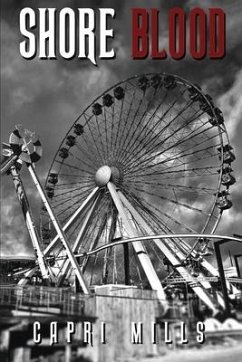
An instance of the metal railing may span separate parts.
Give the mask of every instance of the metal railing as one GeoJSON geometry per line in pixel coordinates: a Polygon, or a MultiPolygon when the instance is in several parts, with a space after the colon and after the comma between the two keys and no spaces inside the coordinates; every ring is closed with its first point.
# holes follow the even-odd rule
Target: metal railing
{"type": "Polygon", "coordinates": [[[31,286],[20,287],[18,286],[15,287],[1,286],[0,291],[0,306],[3,308],[9,308],[15,310],[22,310],[34,312],[38,312],[62,315],[90,316],[95,317],[95,297],[91,295],[88,296],[70,292],[68,289],[60,288],[54,288],[31,286]]]}

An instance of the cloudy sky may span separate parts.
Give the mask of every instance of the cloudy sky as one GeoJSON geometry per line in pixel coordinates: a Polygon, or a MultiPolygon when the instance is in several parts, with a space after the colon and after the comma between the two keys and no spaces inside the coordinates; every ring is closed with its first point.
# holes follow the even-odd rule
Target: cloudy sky
{"type": "MultiPolygon", "coordinates": [[[[36,131],[41,137],[44,154],[37,166],[38,173],[43,183],[58,146],[75,119],[92,100],[110,86],[130,76],[147,72],[171,72],[198,84],[212,96],[217,104],[223,111],[229,136],[237,158],[233,165],[237,181],[231,190],[233,208],[225,212],[217,232],[230,235],[234,233],[242,234],[242,130],[242,52],[241,27],[242,5],[241,0],[223,1],[215,1],[207,0],[201,1],[189,0],[185,1],[125,0],[121,1],[97,0],[84,1],[80,0],[41,1],[27,0],[1,0],[1,139],[6,142],[16,123],[22,123],[26,128],[36,131]],[[94,66],[90,61],[77,59],[64,60],[57,56],[56,60],[41,60],[36,57],[30,61],[22,58],[19,51],[19,45],[22,39],[19,29],[19,13],[22,8],[31,7],[37,11],[37,7],[55,7],[59,9],[66,7],[76,8],[81,7],[91,7],[95,9],[105,7],[114,7],[115,2],[116,18],[112,22],[115,36],[112,45],[116,52],[116,58],[111,60],[97,60],[98,65],[94,66]],[[200,61],[193,60],[188,54],[184,59],[177,61],[169,59],[163,60],[133,60],[131,56],[131,7],[160,8],[160,45],[166,45],[168,36],[168,9],[174,6],[183,7],[187,15],[192,7],[200,6],[207,10],[210,7],[222,7],[226,14],[226,56],[222,59],[213,60],[206,58],[200,61]]],[[[2,179],[1,192],[1,229],[2,254],[32,254],[31,246],[18,202],[10,179],[6,176],[2,179]]],[[[23,175],[31,202],[36,212],[40,204],[38,196],[28,180],[26,173],[23,169],[23,175]]],[[[241,245],[229,245],[232,252],[242,252],[241,245]]],[[[98,37],[98,17],[97,19],[97,39],[98,37]]],[[[38,212],[35,217],[38,224],[38,212]]]]}

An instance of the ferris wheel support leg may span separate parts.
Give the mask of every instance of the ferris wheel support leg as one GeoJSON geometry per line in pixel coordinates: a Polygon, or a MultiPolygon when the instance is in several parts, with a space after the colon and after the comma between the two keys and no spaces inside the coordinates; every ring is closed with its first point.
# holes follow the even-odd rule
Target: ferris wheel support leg
{"type": "Polygon", "coordinates": [[[50,284],[50,276],[48,270],[48,266],[46,265],[44,257],[40,247],[40,241],[39,236],[36,229],[33,218],[29,203],[27,197],[20,175],[14,165],[11,165],[10,171],[14,184],[15,188],[22,210],[25,220],[28,231],[36,254],[39,265],[39,267],[44,283],[48,285],[50,284]]]}
{"type": "MultiPolygon", "coordinates": [[[[150,284],[152,289],[157,291],[158,298],[161,302],[162,305],[166,310],[167,306],[166,295],[154,268],[146,251],[143,245],[140,241],[132,243],[132,244],[136,253],[145,273],[150,284]]],[[[127,214],[124,209],[123,205],[117,192],[114,184],[109,181],[107,185],[112,198],[121,218],[128,233],[131,237],[140,236],[133,226],[129,219],[128,220],[127,214]]]]}
{"type": "Polygon", "coordinates": [[[64,233],[58,220],[55,216],[51,206],[46,196],[43,188],[41,185],[37,175],[32,165],[33,164],[29,164],[28,169],[35,185],[37,189],[46,208],[52,222],[55,228],[60,240],[62,243],[65,249],[74,271],[80,284],[84,294],[89,294],[89,292],[85,282],[76,259],[72,252],[67,239],[64,233]]]}
{"type": "MultiPolygon", "coordinates": [[[[75,241],[73,246],[72,251],[73,253],[77,252],[80,246],[81,240],[89,225],[94,211],[96,206],[99,199],[99,197],[97,196],[93,203],[93,204],[88,212],[86,217],[82,224],[81,228],[75,241]]],[[[60,286],[63,281],[67,275],[70,268],[70,259],[69,261],[68,259],[64,261],[62,269],[57,281],[57,286],[60,286]]]]}
{"type": "MultiPolygon", "coordinates": [[[[80,214],[80,213],[85,211],[85,210],[95,198],[99,189],[100,188],[96,187],[81,205],[75,212],[63,227],[63,231],[67,231],[72,225],[80,214]]],[[[44,251],[44,255],[47,256],[52,251],[59,239],[59,235],[56,235],[54,239],[52,241],[46,248],[44,251]]]]}
{"type": "MultiPolygon", "coordinates": [[[[184,267],[180,266],[176,268],[177,270],[184,279],[189,281],[189,285],[203,302],[212,310],[214,315],[218,312],[216,304],[199,283],[198,284],[189,272],[184,268],[184,267]]],[[[171,251],[166,245],[164,239],[163,243],[160,239],[153,239],[154,242],[164,255],[166,256],[173,266],[180,265],[180,259],[185,257],[181,252],[177,253],[171,251]]],[[[131,204],[123,194],[119,190],[119,196],[123,203],[134,217],[148,234],[153,234],[153,230],[131,204]]]]}

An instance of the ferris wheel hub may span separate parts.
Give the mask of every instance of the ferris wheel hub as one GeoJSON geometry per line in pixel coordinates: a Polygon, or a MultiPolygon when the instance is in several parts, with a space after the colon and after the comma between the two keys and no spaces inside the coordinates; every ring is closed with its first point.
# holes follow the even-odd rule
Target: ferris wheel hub
{"type": "Polygon", "coordinates": [[[95,175],[95,181],[97,186],[101,187],[107,185],[108,182],[111,181],[115,184],[117,185],[121,183],[123,179],[123,177],[122,173],[118,167],[117,166],[113,166],[109,167],[108,165],[104,165],[98,169],[95,175]]]}
{"type": "Polygon", "coordinates": [[[111,178],[112,172],[110,167],[106,165],[100,167],[97,171],[95,175],[95,181],[97,185],[97,186],[101,187],[106,185],[110,180],[111,178]]]}

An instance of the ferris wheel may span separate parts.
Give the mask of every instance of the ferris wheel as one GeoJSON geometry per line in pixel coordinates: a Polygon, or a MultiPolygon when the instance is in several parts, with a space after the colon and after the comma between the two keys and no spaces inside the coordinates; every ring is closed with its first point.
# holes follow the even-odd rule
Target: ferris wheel
{"type": "MultiPolygon", "coordinates": [[[[200,88],[177,76],[163,74],[147,74],[130,78],[111,87],[95,100],[76,120],[64,138],[55,156],[48,174],[45,187],[47,195],[67,237],[74,254],[87,253],[107,243],[110,247],[92,255],[88,255],[81,260],[80,267],[87,285],[108,284],[120,284],[151,285],[152,289],[160,290],[160,296],[165,297],[160,284],[165,275],[164,264],[171,264],[175,271],[187,278],[191,276],[194,264],[206,273],[216,272],[204,258],[209,252],[209,240],[194,238],[189,243],[181,238],[176,237],[144,244],[140,242],[112,247],[112,243],[118,240],[146,235],[187,233],[210,234],[215,231],[223,211],[231,207],[232,203],[229,197],[229,188],[235,181],[231,165],[235,157],[229,142],[221,110],[215,107],[210,96],[202,92],[200,88]],[[199,263],[193,262],[200,257],[199,263]]],[[[42,239],[46,249],[46,255],[51,255],[55,261],[55,274],[59,285],[71,274],[70,263],[65,258],[65,250],[55,236],[45,205],[42,209],[42,239]]]]}
{"type": "Polygon", "coordinates": [[[43,201],[41,216],[40,235],[36,232],[30,212],[25,218],[36,251],[42,277],[58,286],[69,283],[75,274],[85,294],[91,286],[106,284],[124,284],[150,288],[157,291],[158,297],[163,303],[166,299],[163,283],[167,277],[167,267],[170,276],[178,274],[184,279],[203,302],[216,313],[218,304],[223,305],[223,300],[219,294],[210,293],[213,288],[210,282],[198,280],[198,276],[218,276],[218,271],[205,259],[212,251],[209,238],[195,236],[185,240],[182,235],[210,235],[214,233],[224,210],[233,206],[229,196],[229,187],[235,183],[232,166],[235,157],[229,141],[221,110],[215,106],[210,96],[203,93],[199,87],[175,75],[162,73],[135,76],[117,84],[104,92],[77,118],[60,145],[49,170],[44,191],[31,164],[41,157],[40,143],[32,135],[28,143],[29,133],[18,127],[10,137],[10,150],[6,150],[6,163],[2,168],[3,172],[10,168],[24,214],[30,209],[16,167],[11,166],[17,160],[26,163],[43,201]],[[27,146],[31,140],[35,151],[27,157],[25,152],[30,153],[27,146]],[[146,236],[154,238],[143,242],[146,236]],[[135,241],[126,243],[132,237],[135,241]],[[23,139],[24,147],[20,145],[23,139]]]}

